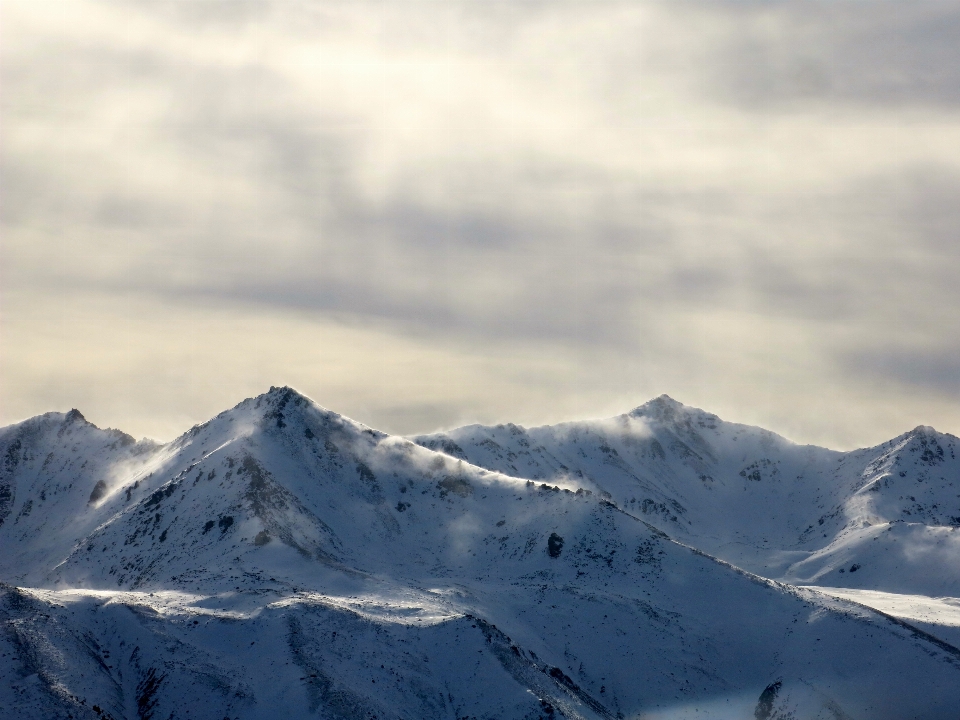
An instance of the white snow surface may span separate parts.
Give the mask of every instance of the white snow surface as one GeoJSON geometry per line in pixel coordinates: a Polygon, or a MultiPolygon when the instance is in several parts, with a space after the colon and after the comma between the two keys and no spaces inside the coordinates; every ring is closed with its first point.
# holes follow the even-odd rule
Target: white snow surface
{"type": "Polygon", "coordinates": [[[853,601],[907,621],[919,628],[955,646],[960,646],[960,598],[952,597],[933,598],[920,595],[908,595],[869,590],[809,586],[814,590],[829,596],[853,601]]]}
{"type": "Polygon", "coordinates": [[[960,596],[960,439],[922,426],[877,447],[845,452],[795,444],[767,430],[722,421],[718,417],[662,396],[624,415],[608,420],[580,422],[528,429],[513,425],[469,426],[445,433],[417,437],[416,442],[493,470],[550,484],[559,478],[572,478],[605,494],[620,507],[676,538],[757,574],[791,583],[814,584],[936,596],[960,596]]]}
{"type": "Polygon", "coordinates": [[[330,412],[289,388],[272,388],[163,445],[96,428],[75,411],[44,415],[0,430],[0,716],[35,718],[448,718],[452,720],[562,718],[955,718],[960,704],[960,650],[956,646],[960,504],[955,438],[922,427],[878,447],[846,453],[795,445],[767,431],[728,423],[663,396],[618,418],[537,428],[475,426],[409,439],[390,436],[330,412]]]}

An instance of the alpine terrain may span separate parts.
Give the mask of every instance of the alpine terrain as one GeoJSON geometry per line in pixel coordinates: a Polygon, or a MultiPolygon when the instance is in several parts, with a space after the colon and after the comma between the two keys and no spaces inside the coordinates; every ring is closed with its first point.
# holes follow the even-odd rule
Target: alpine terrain
{"type": "Polygon", "coordinates": [[[0,717],[135,720],[258,718],[521,720],[642,718],[855,719],[960,717],[960,439],[921,426],[877,447],[845,453],[794,444],[766,430],[731,423],[663,396],[617,418],[527,429],[515,425],[475,426],[410,439],[388,435],[327,410],[286,386],[243,402],[165,445],[94,427],[77,411],[48,413],[0,430],[0,717]]]}

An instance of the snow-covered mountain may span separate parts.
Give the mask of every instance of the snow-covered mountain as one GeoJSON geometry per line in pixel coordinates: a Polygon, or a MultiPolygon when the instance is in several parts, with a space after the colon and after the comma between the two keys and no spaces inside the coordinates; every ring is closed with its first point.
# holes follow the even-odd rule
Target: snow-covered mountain
{"type": "Polygon", "coordinates": [[[640,718],[955,718],[960,702],[960,651],[942,633],[822,592],[762,576],[856,588],[926,587],[932,580],[881,558],[924,536],[914,523],[952,539],[947,491],[957,488],[953,439],[922,428],[876,449],[844,454],[795,446],[767,432],[726,423],[663,397],[617,419],[536,429],[472,427],[412,440],[389,436],[323,409],[289,388],[271,388],[163,446],[94,427],[77,412],[48,414],[0,430],[0,674],[0,714],[5,717],[146,718],[640,718]],[[832,569],[852,558],[862,567],[842,575],[832,569]]]}
{"type": "Polygon", "coordinates": [[[614,419],[525,429],[514,425],[469,426],[446,433],[417,437],[418,443],[491,470],[550,483],[564,479],[583,483],[670,535],[757,574],[789,582],[932,595],[960,595],[960,439],[922,426],[879,446],[845,453],[792,443],[766,430],[731,423],[663,396],[614,419]]]}

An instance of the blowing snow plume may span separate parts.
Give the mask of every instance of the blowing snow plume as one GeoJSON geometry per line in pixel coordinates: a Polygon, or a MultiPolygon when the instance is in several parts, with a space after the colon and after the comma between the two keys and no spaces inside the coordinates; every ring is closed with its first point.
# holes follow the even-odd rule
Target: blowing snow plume
{"type": "Polygon", "coordinates": [[[120,432],[96,428],[76,414],[47,414],[0,430],[3,655],[0,707],[20,717],[135,718],[276,718],[674,718],[735,717],[953,718],[960,699],[960,652],[931,622],[923,625],[785,580],[805,573],[820,585],[887,594],[893,587],[960,595],[949,571],[935,580],[898,565],[892,549],[905,529],[953,538],[957,474],[955,438],[924,428],[873,449],[844,453],[795,445],[764,430],[731,423],[663,397],[612,420],[527,429],[512,425],[468,428],[412,439],[386,435],[319,406],[286,386],[245,401],[165,445],[133,441],[120,432]]]}

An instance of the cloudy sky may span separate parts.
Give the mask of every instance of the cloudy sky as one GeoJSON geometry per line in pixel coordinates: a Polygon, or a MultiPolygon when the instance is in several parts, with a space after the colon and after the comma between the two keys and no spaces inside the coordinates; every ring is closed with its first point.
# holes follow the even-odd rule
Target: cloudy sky
{"type": "Polygon", "coordinates": [[[292,384],[325,406],[387,431],[410,433],[474,421],[534,424],[620,413],[662,393],[737,421],[764,425],[796,440],[845,448],[876,443],[922,423],[960,433],[960,4],[875,2],[541,2],[485,0],[410,2],[258,0],[4,0],[0,6],[0,425],[46,411],[77,407],[95,423],[165,440],[270,385],[292,384]]]}

